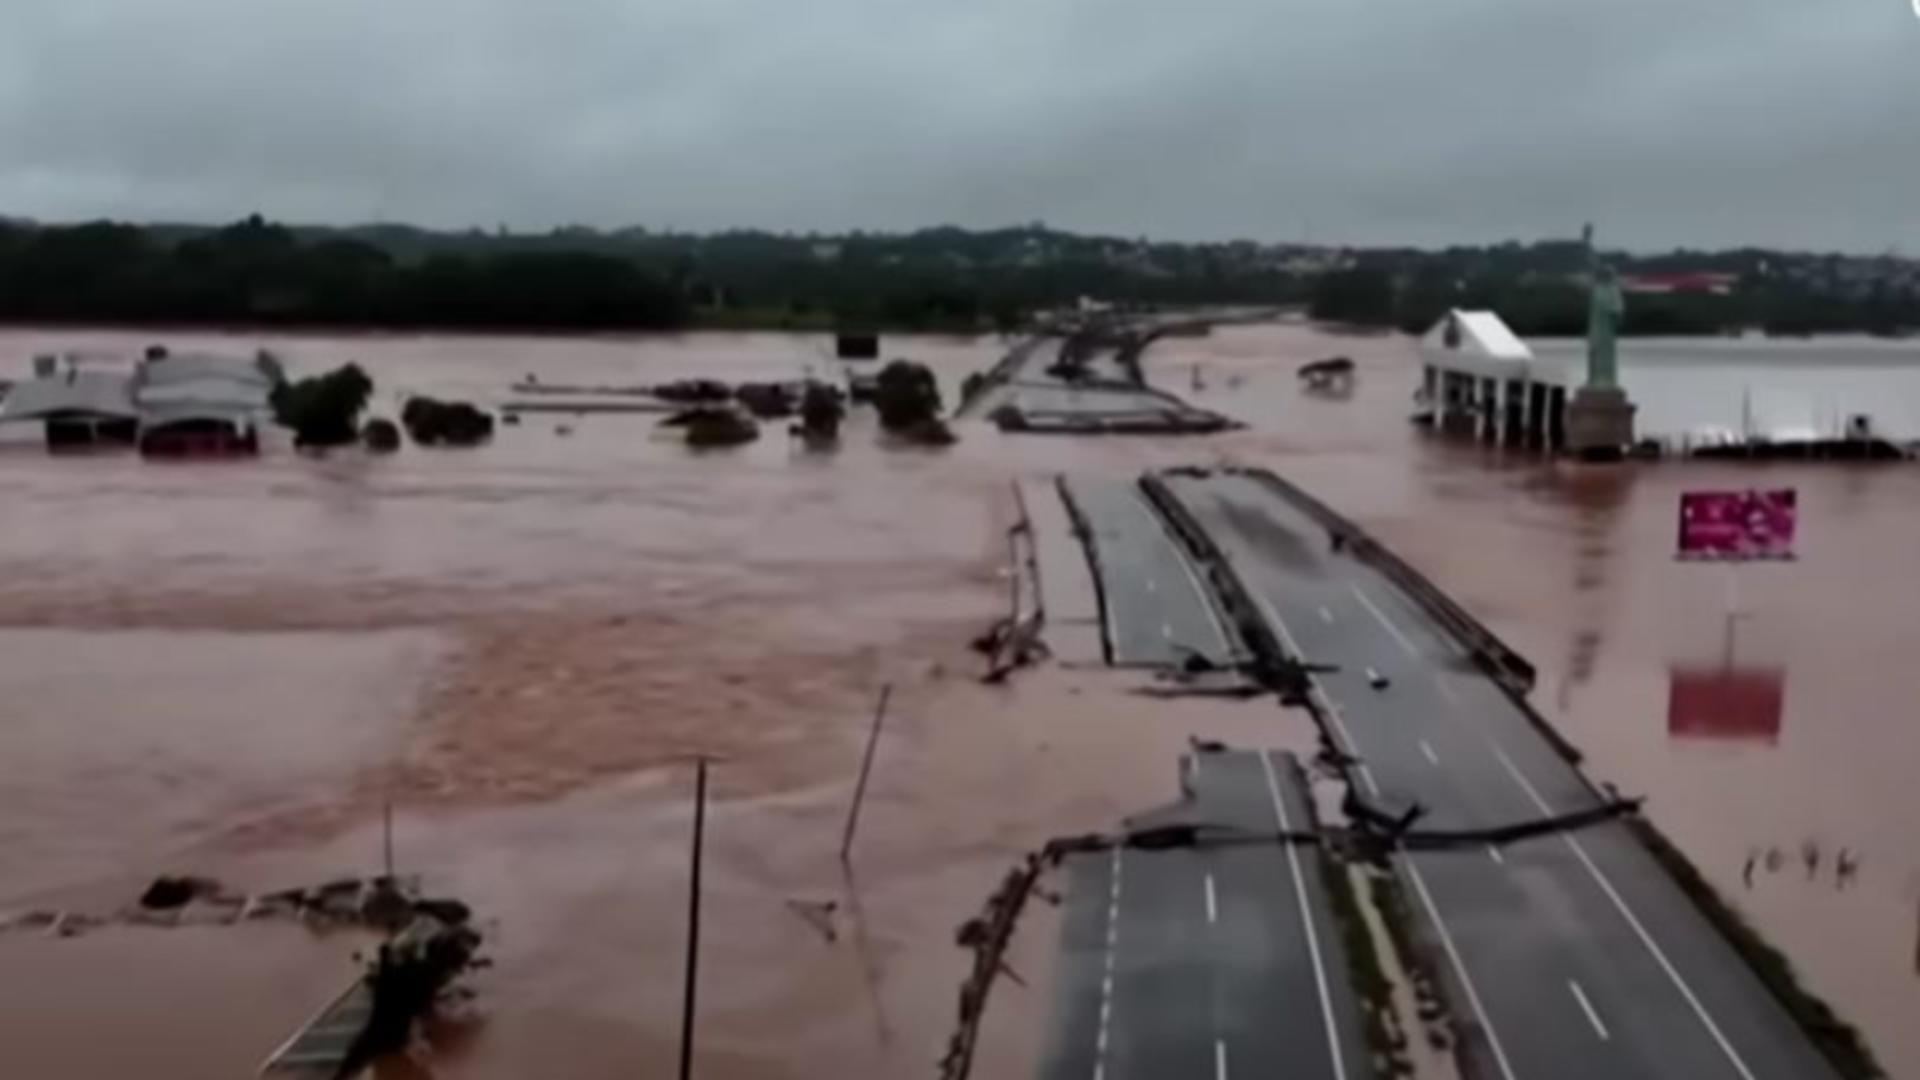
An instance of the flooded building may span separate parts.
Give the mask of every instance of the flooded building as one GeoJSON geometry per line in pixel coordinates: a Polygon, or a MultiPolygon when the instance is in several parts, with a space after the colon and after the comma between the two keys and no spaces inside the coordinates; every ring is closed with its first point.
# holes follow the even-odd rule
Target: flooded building
{"type": "Polygon", "coordinates": [[[132,396],[139,411],[139,448],[144,455],[174,457],[243,456],[258,453],[258,431],[271,417],[270,397],[279,379],[263,360],[245,360],[201,354],[177,355],[156,353],[141,362],[133,378],[132,396]]]}
{"type": "MultiPolygon", "coordinates": [[[[1793,457],[1907,457],[1920,447],[1920,347],[1912,342],[1863,338],[1775,339],[1753,336],[1736,338],[1627,338],[1619,342],[1619,383],[1638,408],[1634,451],[1646,455],[1793,457]]],[[[1453,311],[1419,340],[1417,352],[1422,371],[1416,418],[1446,432],[1497,444],[1556,451],[1565,447],[1567,405],[1583,380],[1587,343],[1575,338],[1522,340],[1493,311],[1453,311]]]]}
{"type": "Polygon", "coordinates": [[[34,378],[19,381],[0,402],[0,422],[43,422],[47,446],[54,451],[133,445],[138,432],[138,410],[132,398],[132,378],[125,372],[82,368],[80,357],[40,356],[34,360],[34,378]]]}
{"type": "Polygon", "coordinates": [[[0,422],[44,423],[47,446],[53,450],[136,447],[149,456],[231,456],[257,453],[259,429],[271,418],[270,396],[280,377],[266,362],[205,355],[172,355],[157,349],[129,370],[119,360],[75,355],[36,356],[32,378],[18,382],[0,403],[0,422]]]}
{"type": "Polygon", "coordinates": [[[1572,387],[1577,385],[1577,368],[1556,359],[1542,359],[1492,311],[1453,310],[1421,338],[1418,349],[1423,379],[1415,397],[1422,408],[1415,418],[1430,421],[1437,430],[1504,444],[1558,451],[1564,444],[1566,403],[1572,387]]]}

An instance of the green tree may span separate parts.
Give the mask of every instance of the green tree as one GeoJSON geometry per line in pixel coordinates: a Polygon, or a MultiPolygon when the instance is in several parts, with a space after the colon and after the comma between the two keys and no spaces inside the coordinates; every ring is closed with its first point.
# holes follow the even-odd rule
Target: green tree
{"type": "Polygon", "coordinates": [[[1388,326],[1394,324],[1395,296],[1392,274],[1384,268],[1375,266],[1362,266],[1324,274],[1314,286],[1309,307],[1310,315],[1317,320],[1368,326],[1388,326]]]}
{"type": "Polygon", "coordinates": [[[294,430],[296,445],[308,447],[326,447],[350,444],[359,439],[358,417],[371,397],[375,385],[370,377],[356,365],[351,363],[330,373],[278,386],[270,399],[278,422],[294,430]]]}

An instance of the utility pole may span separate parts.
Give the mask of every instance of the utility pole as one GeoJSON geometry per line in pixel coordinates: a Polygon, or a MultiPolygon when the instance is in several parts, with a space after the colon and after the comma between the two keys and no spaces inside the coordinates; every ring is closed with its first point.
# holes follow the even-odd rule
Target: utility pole
{"type": "Polygon", "coordinates": [[[851,848],[875,753],[891,692],[891,683],[883,684],[866,746],[855,792],[843,833],[840,857],[843,864],[849,861],[851,848]]]}
{"type": "Polygon", "coordinates": [[[690,885],[679,1070],[679,1080],[690,1080],[692,1073],[693,1039],[696,998],[702,886],[702,869],[708,762],[704,755],[697,760],[694,828],[692,840],[690,885]]]}

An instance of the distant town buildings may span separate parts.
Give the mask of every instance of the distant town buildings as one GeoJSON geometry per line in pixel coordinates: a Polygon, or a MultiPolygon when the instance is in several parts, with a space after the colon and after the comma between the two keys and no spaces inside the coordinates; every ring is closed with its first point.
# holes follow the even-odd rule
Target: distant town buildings
{"type": "Polygon", "coordinates": [[[1650,294],[1701,293],[1717,295],[1730,295],[1740,283],[1740,274],[1705,271],[1683,271],[1679,272],[1654,272],[1623,275],[1620,280],[1621,290],[1628,293],[1650,294]]]}

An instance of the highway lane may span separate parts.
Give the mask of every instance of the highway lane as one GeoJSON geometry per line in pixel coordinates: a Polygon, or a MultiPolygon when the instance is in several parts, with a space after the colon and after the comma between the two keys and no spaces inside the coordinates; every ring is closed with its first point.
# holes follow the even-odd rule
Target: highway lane
{"type": "MultiPolygon", "coordinates": [[[[1048,1080],[1143,1080],[1173,1077],[1283,1076],[1354,1080],[1367,1075],[1359,1005],[1349,989],[1347,960],[1327,898],[1316,851],[1256,843],[1106,852],[1070,858],[1058,1005],[1042,1076],[1048,1080]]],[[[1191,797],[1176,806],[1133,820],[1136,827],[1177,822],[1201,822],[1268,834],[1282,827],[1308,829],[1311,820],[1294,761],[1286,755],[1241,752],[1197,755],[1186,768],[1191,797]]]]}
{"type": "Polygon", "coordinates": [[[1043,346],[1055,340],[1041,334],[1021,340],[999,361],[983,373],[983,381],[974,395],[962,399],[954,411],[956,419],[989,412],[1007,399],[1007,383],[1021,377],[1035,362],[1036,356],[1053,356],[1053,350],[1044,350],[1043,346]]]}
{"type": "Polygon", "coordinates": [[[1200,581],[1184,551],[1133,482],[1101,478],[1073,478],[1063,482],[1064,493],[1087,530],[1091,561],[1100,580],[1103,624],[1111,662],[1118,665],[1178,666],[1194,651],[1220,666],[1231,661],[1234,648],[1209,592],[1200,581]]]}
{"type": "Polygon", "coordinates": [[[1040,1076],[1046,1080],[1085,1080],[1105,1073],[1105,1062],[1111,1047],[1111,1016],[1114,968],[1118,929],[1118,894],[1124,879],[1120,852],[1075,856],[1066,859],[1067,886],[1064,897],[1060,944],[1060,959],[1056,969],[1053,1015],[1040,1076]]]}
{"type": "MultiPolygon", "coordinates": [[[[1279,850],[1263,846],[1229,846],[1208,853],[1207,871],[1220,926],[1229,930],[1215,939],[1216,1015],[1221,1037],[1233,1060],[1255,1076],[1290,1075],[1359,1078],[1368,1075],[1359,1006],[1348,985],[1349,969],[1338,927],[1328,901],[1324,867],[1318,850],[1291,845],[1279,850]],[[1274,918],[1275,908],[1285,909],[1291,892],[1293,918],[1274,918]]],[[[1267,753],[1196,755],[1190,782],[1203,818],[1254,831],[1308,829],[1314,821],[1292,757],[1267,753]]]]}
{"type": "MultiPolygon", "coordinates": [[[[1403,863],[1413,896],[1444,956],[1476,1075],[1514,1080],[1535,1077],[1828,1077],[1835,1074],[1739,957],[1624,826],[1615,824],[1493,849],[1416,853],[1403,863]]],[[[1359,758],[1362,788],[1390,804],[1416,801],[1430,811],[1422,825],[1437,828],[1494,826],[1593,806],[1595,794],[1496,686],[1465,662],[1459,644],[1386,578],[1330,546],[1318,524],[1256,479],[1226,474],[1205,478],[1169,476],[1168,484],[1215,540],[1289,648],[1310,660],[1342,665],[1316,680],[1342,746],[1359,758]],[[1384,690],[1372,687],[1376,674],[1389,680],[1384,690]]]]}
{"type": "Polygon", "coordinates": [[[1085,379],[1070,381],[1048,370],[1073,346],[1077,338],[1059,339],[1055,349],[1044,346],[1056,339],[1034,338],[1022,343],[986,373],[984,385],[962,403],[956,416],[992,416],[1006,406],[1024,418],[1024,425],[1012,429],[1050,432],[1120,430],[1173,433],[1218,430],[1231,424],[1226,418],[1195,406],[1170,393],[1145,384],[1121,361],[1118,345],[1095,346],[1085,357],[1085,379]]]}
{"type": "Polygon", "coordinates": [[[1035,383],[1021,381],[1008,384],[1010,400],[1024,412],[1036,416],[1052,414],[1126,418],[1171,415],[1198,414],[1202,411],[1154,390],[1106,384],[1080,386],[1059,382],[1035,383]]]}

